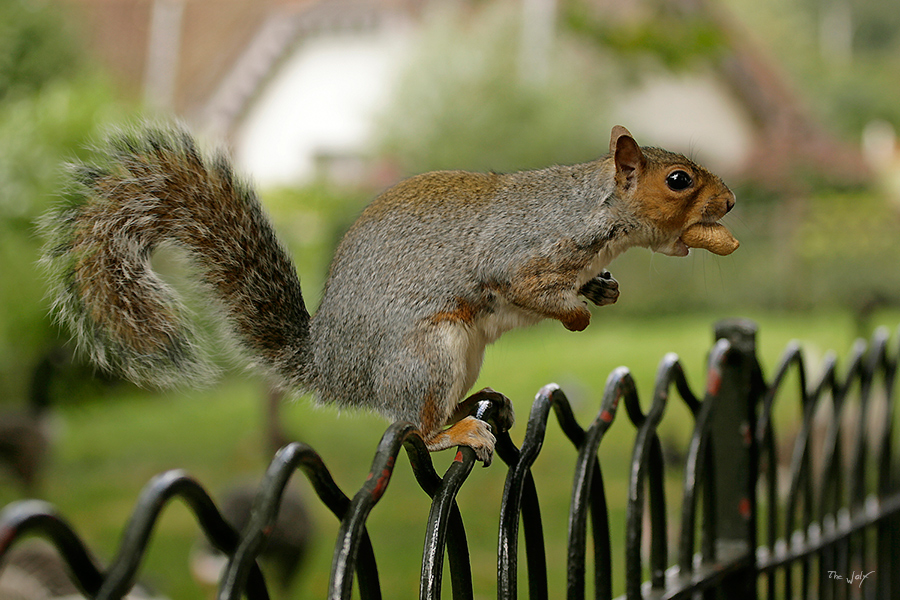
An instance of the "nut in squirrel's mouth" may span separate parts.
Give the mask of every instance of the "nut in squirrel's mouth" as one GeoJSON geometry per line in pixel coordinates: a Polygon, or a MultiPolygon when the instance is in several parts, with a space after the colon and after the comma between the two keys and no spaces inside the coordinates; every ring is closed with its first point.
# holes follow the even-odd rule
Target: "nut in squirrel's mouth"
{"type": "Polygon", "coordinates": [[[740,243],[723,224],[716,222],[700,221],[686,228],[676,242],[675,247],[685,254],[678,254],[682,256],[689,254],[689,248],[702,248],[721,256],[729,255],[739,247],[740,243]]]}
{"type": "Polygon", "coordinates": [[[718,196],[707,203],[702,212],[699,220],[684,228],[680,235],[673,244],[672,248],[674,256],[685,256],[689,254],[690,248],[703,248],[715,254],[724,256],[732,253],[739,246],[738,242],[727,228],[718,221],[731,211],[735,204],[735,197],[729,190],[728,195],[718,196]]]}

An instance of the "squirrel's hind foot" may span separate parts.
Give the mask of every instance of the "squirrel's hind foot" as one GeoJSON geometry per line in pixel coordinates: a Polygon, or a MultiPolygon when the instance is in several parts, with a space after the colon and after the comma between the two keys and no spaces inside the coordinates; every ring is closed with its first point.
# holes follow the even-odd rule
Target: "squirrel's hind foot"
{"type": "Polygon", "coordinates": [[[491,464],[496,438],[488,420],[492,421],[503,432],[508,431],[516,421],[512,403],[506,396],[489,388],[485,388],[473,394],[459,404],[451,420],[452,426],[439,432],[425,441],[427,448],[431,451],[437,451],[456,446],[467,446],[474,450],[478,459],[487,467],[491,464]]]}
{"type": "Polygon", "coordinates": [[[474,416],[469,416],[462,419],[447,429],[442,431],[425,441],[428,450],[434,452],[457,446],[466,446],[475,451],[477,459],[483,462],[486,467],[491,463],[496,440],[489,423],[474,416]]]}

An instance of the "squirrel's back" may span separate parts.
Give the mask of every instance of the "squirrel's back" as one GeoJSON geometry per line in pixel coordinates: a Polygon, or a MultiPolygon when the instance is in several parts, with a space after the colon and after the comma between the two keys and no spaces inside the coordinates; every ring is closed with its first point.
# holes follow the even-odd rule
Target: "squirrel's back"
{"type": "Polygon", "coordinates": [[[188,311],[171,288],[150,267],[151,254],[161,245],[172,244],[184,250],[198,271],[201,285],[212,291],[215,307],[251,360],[296,386],[303,381],[309,318],[292,261],[277,240],[253,190],[232,171],[225,156],[202,157],[189,133],[177,128],[144,127],[111,135],[93,163],[71,165],[72,185],[64,203],[46,216],[41,224],[47,241],[43,261],[50,272],[55,312],[99,366],[118,372],[137,382],[166,385],[207,379],[213,371],[188,311]]]}

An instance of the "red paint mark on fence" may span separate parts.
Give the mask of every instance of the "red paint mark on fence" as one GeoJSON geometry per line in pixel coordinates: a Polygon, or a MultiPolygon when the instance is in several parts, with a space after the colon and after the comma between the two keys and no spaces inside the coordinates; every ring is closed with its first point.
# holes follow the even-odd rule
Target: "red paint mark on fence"
{"type": "Polygon", "coordinates": [[[721,387],[722,379],[721,371],[716,367],[711,367],[708,372],[707,387],[707,391],[710,395],[714,396],[718,395],[721,387]]]}
{"type": "Polygon", "coordinates": [[[739,512],[741,516],[745,519],[749,519],[751,516],[751,501],[747,498],[742,498],[739,504],[739,512]]]}
{"type": "MultiPolygon", "coordinates": [[[[380,499],[386,489],[392,474],[394,463],[394,457],[389,457],[386,466],[381,473],[372,492],[372,496],[376,500],[380,499]]],[[[368,479],[371,479],[372,475],[370,472],[368,479]]]]}

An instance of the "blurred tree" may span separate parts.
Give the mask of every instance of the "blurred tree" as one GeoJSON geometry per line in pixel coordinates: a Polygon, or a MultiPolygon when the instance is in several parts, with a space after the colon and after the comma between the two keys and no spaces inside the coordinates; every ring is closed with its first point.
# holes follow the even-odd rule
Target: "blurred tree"
{"type": "Polygon", "coordinates": [[[587,0],[571,0],[565,4],[567,26],[609,52],[633,63],[649,57],[657,59],[667,70],[678,70],[704,68],[712,69],[729,88],[756,128],[755,143],[744,169],[745,177],[774,191],[796,198],[798,189],[811,179],[835,185],[857,185],[866,180],[869,174],[858,148],[837,138],[808,107],[804,98],[796,92],[788,76],[757,39],[722,6],[705,0],[653,0],[645,3],[646,12],[626,24],[605,18],[602,11],[587,0]]]}
{"type": "Polygon", "coordinates": [[[47,314],[42,273],[37,264],[41,242],[35,228],[35,220],[59,192],[61,181],[61,163],[75,157],[99,123],[115,114],[114,93],[102,75],[93,70],[65,28],[58,5],[49,6],[37,1],[0,0],[0,266],[0,402],[22,398],[31,366],[47,346],[56,342],[56,333],[47,314]]]}
{"type": "Polygon", "coordinates": [[[447,168],[506,171],[541,167],[549,164],[585,161],[606,153],[608,145],[607,105],[612,93],[613,66],[585,52],[570,36],[559,36],[552,42],[547,59],[549,66],[533,77],[523,71],[521,15],[517,4],[501,2],[478,6],[470,11],[444,9],[427,23],[419,45],[394,94],[389,110],[381,117],[379,125],[380,150],[400,163],[401,168],[408,173],[447,168]]]}
{"type": "Polygon", "coordinates": [[[683,70],[697,67],[726,54],[728,40],[724,31],[702,12],[682,10],[672,3],[661,0],[652,0],[639,3],[642,9],[629,13],[611,12],[609,5],[589,0],[568,0],[560,4],[563,15],[562,22],[565,28],[587,39],[607,52],[615,54],[617,58],[635,64],[645,63],[648,56],[658,60],[666,70],[683,70]]]}
{"type": "Polygon", "coordinates": [[[769,51],[804,96],[821,121],[846,138],[856,140],[867,123],[876,119],[890,122],[896,129],[900,129],[900,103],[896,102],[900,87],[900,13],[894,0],[806,0],[789,4],[778,0],[727,0],[726,5],[758,38],[764,40],[769,51]]]}
{"type": "Polygon", "coordinates": [[[894,0],[868,0],[864,2],[851,2],[844,0],[842,1],[852,9],[854,29],[852,41],[852,46],[859,49],[862,53],[888,54],[894,55],[900,43],[900,13],[894,0]]]}
{"type": "Polygon", "coordinates": [[[81,64],[81,55],[75,48],[72,37],[65,28],[65,21],[57,6],[54,10],[38,0],[0,0],[0,102],[12,97],[31,94],[40,90],[44,85],[69,73],[81,64]]]}

